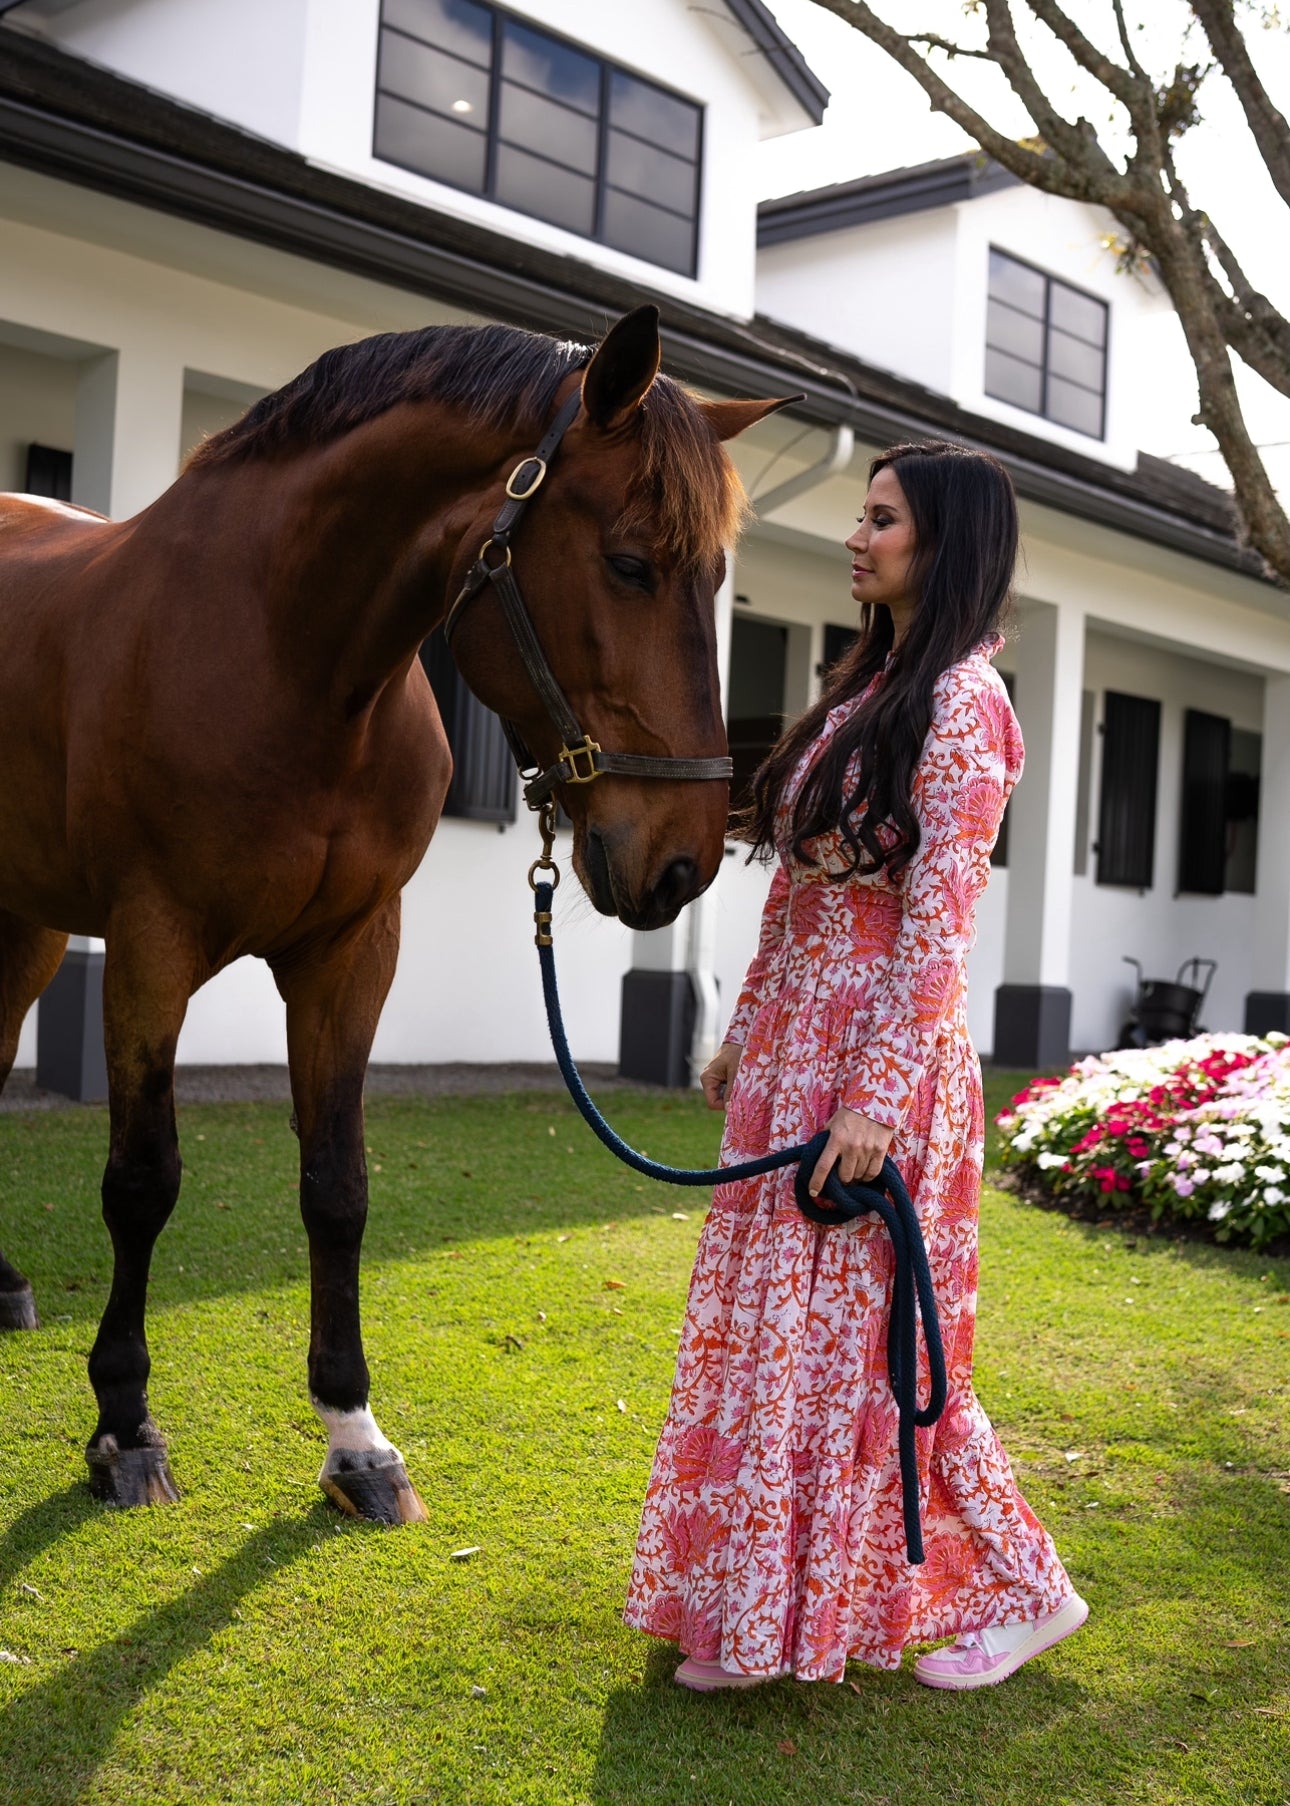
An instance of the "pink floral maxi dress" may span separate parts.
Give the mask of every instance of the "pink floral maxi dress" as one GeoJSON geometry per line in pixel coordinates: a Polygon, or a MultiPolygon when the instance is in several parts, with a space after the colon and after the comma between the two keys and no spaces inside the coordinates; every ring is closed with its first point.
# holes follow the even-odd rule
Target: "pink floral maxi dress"
{"type": "MultiPolygon", "coordinates": [[[[647,1490],[625,1616],[629,1625],[678,1642],[684,1653],[742,1673],[840,1679],[848,1656],[895,1669],[906,1645],[1057,1612],[1073,1592],[1050,1539],[1016,1488],[1006,1456],[971,1386],[984,1125],[980,1072],[965,1019],[965,962],[1004,804],[1022,768],[1021,734],[991,656],[1001,642],[990,642],[941,676],[912,794],[922,842],[901,878],[834,880],[782,854],[764,912],[761,939],[727,1036],[745,1049],[728,1102],[722,1161],[743,1160],[807,1138],[843,1104],[894,1129],[893,1152],[908,1186],[928,1249],[948,1369],[948,1405],[937,1424],[917,1432],[926,1561],[906,1562],[895,1412],[885,1363],[892,1247],[876,1215],[826,1229],[804,1220],[794,1203],[791,1170],[717,1188],[697,1249],[669,1409],[647,1490]]],[[[834,710],[790,787],[792,793],[854,702],[834,710]]],[[[818,847],[836,872],[838,845],[818,847]]],[[[920,1340],[920,1398],[928,1393],[920,1340]]]]}

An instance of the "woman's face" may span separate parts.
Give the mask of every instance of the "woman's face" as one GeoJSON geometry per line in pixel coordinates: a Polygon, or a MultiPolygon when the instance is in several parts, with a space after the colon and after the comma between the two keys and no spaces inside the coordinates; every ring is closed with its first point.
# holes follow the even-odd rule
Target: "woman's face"
{"type": "Polygon", "coordinates": [[[894,469],[890,465],[877,472],[868,489],[863,516],[844,544],[852,554],[852,596],[859,603],[884,605],[891,611],[898,640],[908,624],[915,598],[909,590],[910,573],[916,550],[915,534],[909,507],[894,469]]]}

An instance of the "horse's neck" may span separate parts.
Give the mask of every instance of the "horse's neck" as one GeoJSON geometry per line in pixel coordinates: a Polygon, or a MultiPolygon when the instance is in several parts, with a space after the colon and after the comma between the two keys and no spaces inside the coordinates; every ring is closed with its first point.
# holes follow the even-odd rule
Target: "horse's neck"
{"type": "Polygon", "coordinates": [[[394,672],[405,667],[446,612],[448,579],[464,539],[491,503],[513,434],[483,433],[438,410],[436,419],[420,419],[427,409],[395,409],[329,445],[293,458],[251,460],[210,472],[223,481],[226,518],[242,523],[254,542],[261,603],[270,611],[270,629],[308,688],[360,699],[375,694],[394,672]]]}

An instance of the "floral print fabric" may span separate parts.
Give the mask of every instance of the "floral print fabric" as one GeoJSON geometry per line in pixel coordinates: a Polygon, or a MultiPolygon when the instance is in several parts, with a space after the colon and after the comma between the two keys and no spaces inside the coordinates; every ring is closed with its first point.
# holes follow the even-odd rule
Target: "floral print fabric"
{"type": "MultiPolygon", "coordinates": [[[[848,1656],[895,1669],[906,1645],[1056,1612],[1072,1592],[1050,1540],[1016,1488],[1006,1456],[971,1388],[979,1197],[984,1138],[980,1072],[965,1021],[965,962],[1004,804],[1021,770],[1022,740],[1002,682],[989,663],[995,641],[942,675],[912,794],[922,842],[902,876],[832,882],[840,846],[817,845],[825,870],[781,855],[764,912],[761,940],[727,1036],[745,1048],[728,1103],[722,1161],[743,1160],[809,1137],[843,1103],[894,1129],[893,1147],[927,1243],[948,1369],[949,1399],[938,1424],[917,1432],[926,1562],[906,1562],[895,1412],[885,1365],[892,1249],[876,1216],[822,1229],[800,1216],[786,1172],[717,1188],[697,1249],[671,1400],[646,1497],[625,1616],[629,1625],[677,1641],[686,1654],[749,1674],[840,1679],[848,1656]]],[[[781,822],[812,761],[855,703],[834,710],[790,786],[781,822]]],[[[920,1398],[928,1390],[920,1341],[920,1398]]]]}

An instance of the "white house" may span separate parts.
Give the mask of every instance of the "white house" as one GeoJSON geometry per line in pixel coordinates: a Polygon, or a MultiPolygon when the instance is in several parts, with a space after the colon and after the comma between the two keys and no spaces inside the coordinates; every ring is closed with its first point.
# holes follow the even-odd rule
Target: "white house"
{"type": "MultiPolygon", "coordinates": [[[[1172,323],[1161,297],[1116,273],[1094,213],[1033,195],[968,157],[756,207],[752,151],[759,137],[817,124],[828,96],[760,0],[641,0],[630,8],[560,0],[20,0],[0,12],[0,487],[53,487],[69,478],[76,499],[124,516],[159,494],[190,447],[331,345],[369,332],[453,320],[503,320],[588,339],[643,297],[662,306],[669,370],[709,392],[805,395],[735,445],[760,509],[720,601],[732,744],[744,770],[784,715],[802,707],[853,618],[842,540],[856,511],[867,456],[895,438],[943,433],[993,448],[1011,467],[1023,500],[1026,557],[1016,637],[999,662],[1012,679],[1030,755],[973,953],[974,1033],[1009,1061],[1043,1062],[1114,1040],[1129,999],[1123,952],[1168,975],[1191,953],[1219,960],[1207,1023],[1284,1022],[1290,1007],[1290,835],[1272,810],[1250,811],[1290,762],[1290,627],[1285,602],[1239,549],[1222,493],[1136,450],[1135,421],[1186,401],[1145,393],[1137,343],[1158,344],[1172,323]]],[[[405,899],[403,956],[373,1055],[386,1061],[546,1059],[523,876],[535,848],[512,784],[483,786],[463,760],[452,807],[405,899]]],[[[572,1043],[585,1059],[615,1059],[623,1033],[632,1069],[673,1080],[718,1032],[753,942],[765,875],[732,853],[715,887],[670,930],[633,936],[561,889],[561,970],[572,1043]]],[[[266,971],[244,960],[194,998],[179,1048],[188,1063],[284,1060],[282,1009],[266,971]]],[[[36,1062],[41,1009],[53,1023],[54,988],[25,1029],[18,1063],[36,1062]]],[[[69,955],[92,975],[94,947],[69,955]]]]}

